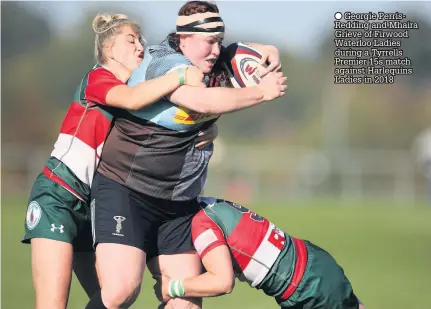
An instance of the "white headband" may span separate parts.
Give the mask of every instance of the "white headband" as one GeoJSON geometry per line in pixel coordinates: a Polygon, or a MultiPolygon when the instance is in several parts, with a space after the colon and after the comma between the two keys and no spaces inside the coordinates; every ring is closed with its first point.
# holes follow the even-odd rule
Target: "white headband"
{"type": "Polygon", "coordinates": [[[176,34],[196,34],[210,36],[214,36],[222,38],[224,37],[224,33],[225,27],[223,21],[218,13],[207,12],[205,13],[199,13],[188,16],[178,16],[176,24],[176,34]]]}

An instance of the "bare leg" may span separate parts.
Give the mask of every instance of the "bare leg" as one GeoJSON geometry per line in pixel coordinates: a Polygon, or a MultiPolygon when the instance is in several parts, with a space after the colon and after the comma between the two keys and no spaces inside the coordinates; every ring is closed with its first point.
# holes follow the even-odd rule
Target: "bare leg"
{"type": "Polygon", "coordinates": [[[120,244],[108,243],[102,243],[97,246],[96,251],[96,255],[97,271],[100,278],[101,292],[102,301],[105,307],[112,309],[128,308],[134,303],[138,296],[140,291],[143,275],[145,269],[146,253],[140,249],[130,246],[120,244]]]}
{"type": "Polygon", "coordinates": [[[31,240],[32,262],[32,269],[33,285],[35,290],[36,300],[36,309],[65,309],[67,305],[70,288],[72,269],[73,249],[71,244],[65,242],[41,238],[35,238],[31,240]]]}
{"type": "MultiPolygon", "coordinates": [[[[161,274],[171,278],[180,279],[197,276],[202,273],[202,267],[200,259],[198,255],[195,251],[190,251],[192,252],[172,255],[161,255],[150,260],[148,264],[148,267],[156,280],[161,274]]],[[[202,298],[176,298],[171,300],[166,305],[162,305],[158,308],[173,309],[202,309],[202,298]]]]}

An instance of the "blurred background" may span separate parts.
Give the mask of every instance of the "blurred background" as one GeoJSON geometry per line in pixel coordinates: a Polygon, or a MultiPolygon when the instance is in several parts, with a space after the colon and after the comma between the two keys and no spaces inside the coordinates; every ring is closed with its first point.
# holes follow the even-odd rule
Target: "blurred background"
{"type": "MultiPolygon", "coordinates": [[[[357,294],[369,309],[431,309],[429,290],[431,280],[431,2],[266,2],[224,1],[217,2],[226,24],[225,45],[239,40],[276,45],[281,50],[283,70],[289,79],[289,90],[284,98],[240,112],[223,116],[218,122],[219,132],[205,193],[240,202],[267,217],[282,229],[298,237],[308,239],[330,252],[343,267],[357,294]],[[392,85],[333,85],[334,31],[334,12],[361,12],[403,12],[409,20],[418,22],[420,29],[410,31],[410,38],[402,42],[405,55],[411,59],[414,72],[412,76],[398,76],[392,85]]],[[[28,195],[33,181],[42,168],[51,151],[72,96],[82,77],[94,64],[91,20],[100,11],[124,13],[137,20],[142,26],[145,37],[153,44],[161,41],[175,26],[176,13],[185,1],[165,2],[1,2],[2,144],[2,309],[35,308],[31,279],[30,247],[21,244],[28,195]]],[[[239,282],[231,295],[205,300],[205,308],[277,308],[275,301],[239,282]]],[[[147,274],[142,293],[134,308],[157,308],[157,301],[152,294],[152,279],[147,274]]],[[[87,297],[74,279],[68,308],[84,308],[87,297]]]]}

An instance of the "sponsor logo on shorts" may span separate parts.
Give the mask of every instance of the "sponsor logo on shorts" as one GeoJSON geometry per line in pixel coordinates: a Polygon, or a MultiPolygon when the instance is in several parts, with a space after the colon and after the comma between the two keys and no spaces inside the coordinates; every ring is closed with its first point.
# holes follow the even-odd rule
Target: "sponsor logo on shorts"
{"type": "Polygon", "coordinates": [[[56,232],[56,230],[59,230],[60,233],[64,233],[64,227],[65,226],[61,225],[58,227],[54,225],[56,224],[51,224],[51,229],[49,229],[53,232],[56,232]]]}
{"type": "Polygon", "coordinates": [[[26,223],[29,230],[31,230],[35,228],[39,222],[41,218],[42,212],[40,205],[35,201],[31,201],[29,205],[27,210],[26,219],[26,223]]]}
{"type": "Polygon", "coordinates": [[[121,234],[122,224],[123,221],[127,219],[126,218],[122,216],[113,216],[114,220],[117,222],[116,227],[116,232],[111,234],[114,235],[119,236],[123,236],[125,235],[121,234]]]}

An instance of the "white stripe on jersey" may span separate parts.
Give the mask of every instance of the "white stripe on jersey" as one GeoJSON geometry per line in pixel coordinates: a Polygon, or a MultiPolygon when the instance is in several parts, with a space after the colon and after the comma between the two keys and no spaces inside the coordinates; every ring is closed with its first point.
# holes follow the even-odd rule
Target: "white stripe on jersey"
{"type": "Polygon", "coordinates": [[[98,166],[100,159],[100,158],[104,144],[104,142],[103,142],[97,147],[96,152],[96,166],[98,166]]]}
{"type": "MultiPolygon", "coordinates": [[[[275,228],[274,224],[270,223],[268,230],[262,242],[258,248],[247,266],[243,272],[246,281],[253,287],[255,287],[260,284],[267,274],[279,255],[281,250],[268,241],[268,239],[272,232],[275,228]]],[[[277,230],[276,231],[277,234],[282,233],[277,230]]],[[[284,232],[282,236],[284,239],[284,232]]]]}
{"type": "Polygon", "coordinates": [[[51,156],[55,157],[61,161],[84,183],[91,186],[95,170],[99,160],[96,156],[101,154],[103,143],[97,147],[97,151],[76,137],[68,134],[60,133],[58,138],[54,146],[54,150],[52,151],[51,156]]]}
{"type": "Polygon", "coordinates": [[[205,249],[210,245],[216,241],[217,241],[217,237],[212,229],[207,229],[206,231],[202,233],[195,239],[194,244],[195,248],[199,255],[200,256],[205,249]]]}

